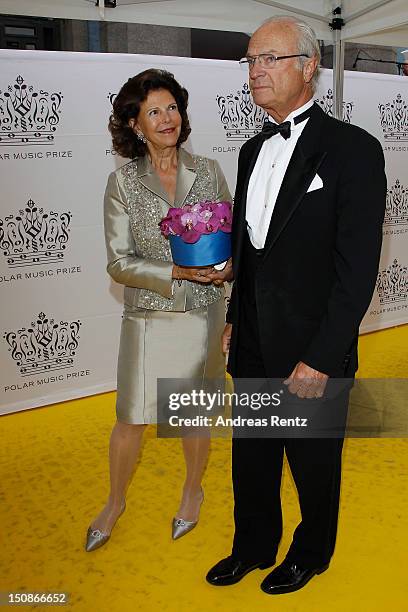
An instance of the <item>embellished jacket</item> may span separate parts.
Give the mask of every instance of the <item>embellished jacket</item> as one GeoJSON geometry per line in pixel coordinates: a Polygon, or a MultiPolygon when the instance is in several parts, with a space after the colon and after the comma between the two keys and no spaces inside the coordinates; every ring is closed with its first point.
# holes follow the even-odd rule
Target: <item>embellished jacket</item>
{"type": "Polygon", "coordinates": [[[181,206],[205,200],[222,201],[231,199],[227,184],[218,162],[201,156],[192,155],[180,147],[178,161],[175,201],[171,205],[165,191],[147,156],[136,158],[110,174],[108,179],[104,201],[104,226],[108,262],[107,271],[116,282],[125,285],[124,299],[126,304],[142,308],[169,311],[185,311],[208,305],[222,298],[225,292],[217,287],[183,280],[180,284],[172,279],[173,264],[169,242],[160,232],[159,222],[167,213],[169,206],[181,206]]]}

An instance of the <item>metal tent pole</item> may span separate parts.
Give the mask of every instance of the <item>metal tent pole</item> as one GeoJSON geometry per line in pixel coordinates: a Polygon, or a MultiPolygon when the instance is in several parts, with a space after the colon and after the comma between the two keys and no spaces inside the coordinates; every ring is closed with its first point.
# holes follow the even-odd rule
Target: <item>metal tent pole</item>
{"type": "Polygon", "coordinates": [[[344,47],[345,43],[340,39],[341,33],[339,30],[333,32],[334,41],[333,50],[334,48],[333,65],[333,82],[334,104],[334,116],[339,119],[342,119],[343,113],[343,100],[344,78],[344,47]]]}
{"type": "Polygon", "coordinates": [[[341,8],[337,7],[333,12],[334,17],[331,23],[329,24],[333,31],[333,83],[334,105],[334,115],[336,118],[341,120],[343,116],[343,97],[344,75],[344,48],[345,44],[341,37],[341,30],[344,25],[344,21],[341,16],[341,8]]]}

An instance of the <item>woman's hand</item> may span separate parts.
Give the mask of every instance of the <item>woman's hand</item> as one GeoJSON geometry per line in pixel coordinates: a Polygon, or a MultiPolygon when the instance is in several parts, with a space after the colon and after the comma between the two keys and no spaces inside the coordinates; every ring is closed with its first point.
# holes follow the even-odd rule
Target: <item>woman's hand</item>
{"type": "Polygon", "coordinates": [[[229,351],[232,332],[232,324],[228,323],[226,323],[221,339],[222,351],[226,355],[229,351]]]}
{"type": "Polygon", "coordinates": [[[185,267],[174,264],[173,269],[172,277],[177,280],[186,280],[194,282],[198,282],[204,284],[210,284],[213,280],[207,276],[209,272],[214,271],[212,267],[201,268],[189,267],[185,267]]]}

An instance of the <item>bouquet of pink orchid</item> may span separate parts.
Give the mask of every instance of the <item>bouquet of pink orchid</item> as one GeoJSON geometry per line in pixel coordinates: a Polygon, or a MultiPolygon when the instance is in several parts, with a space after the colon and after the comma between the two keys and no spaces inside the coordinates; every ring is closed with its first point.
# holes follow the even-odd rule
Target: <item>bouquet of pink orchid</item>
{"type": "Polygon", "coordinates": [[[232,206],[230,202],[213,202],[207,201],[198,203],[191,205],[186,205],[181,208],[169,208],[167,216],[159,223],[162,234],[166,237],[173,235],[180,236],[183,241],[191,244],[197,242],[203,234],[210,234],[215,233],[219,230],[227,233],[231,233],[232,211],[232,206]]]}
{"type": "Polygon", "coordinates": [[[230,238],[232,218],[232,204],[228,202],[220,202],[204,201],[178,208],[174,207],[169,209],[167,215],[159,224],[162,234],[169,239],[172,252],[173,260],[178,265],[202,267],[215,264],[228,259],[231,253],[231,247],[230,238]]]}

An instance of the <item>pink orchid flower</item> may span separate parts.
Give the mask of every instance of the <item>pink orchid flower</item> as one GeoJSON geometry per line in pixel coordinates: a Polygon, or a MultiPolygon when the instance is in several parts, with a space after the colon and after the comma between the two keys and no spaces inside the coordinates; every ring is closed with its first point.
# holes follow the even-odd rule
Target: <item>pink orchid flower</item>
{"type": "Polygon", "coordinates": [[[232,213],[232,206],[230,202],[220,202],[206,201],[193,204],[188,204],[181,208],[177,207],[171,207],[168,211],[167,216],[163,218],[159,224],[161,232],[166,238],[172,235],[181,237],[184,242],[190,243],[194,243],[198,241],[201,235],[215,233],[219,230],[227,233],[231,233],[232,213]]]}

